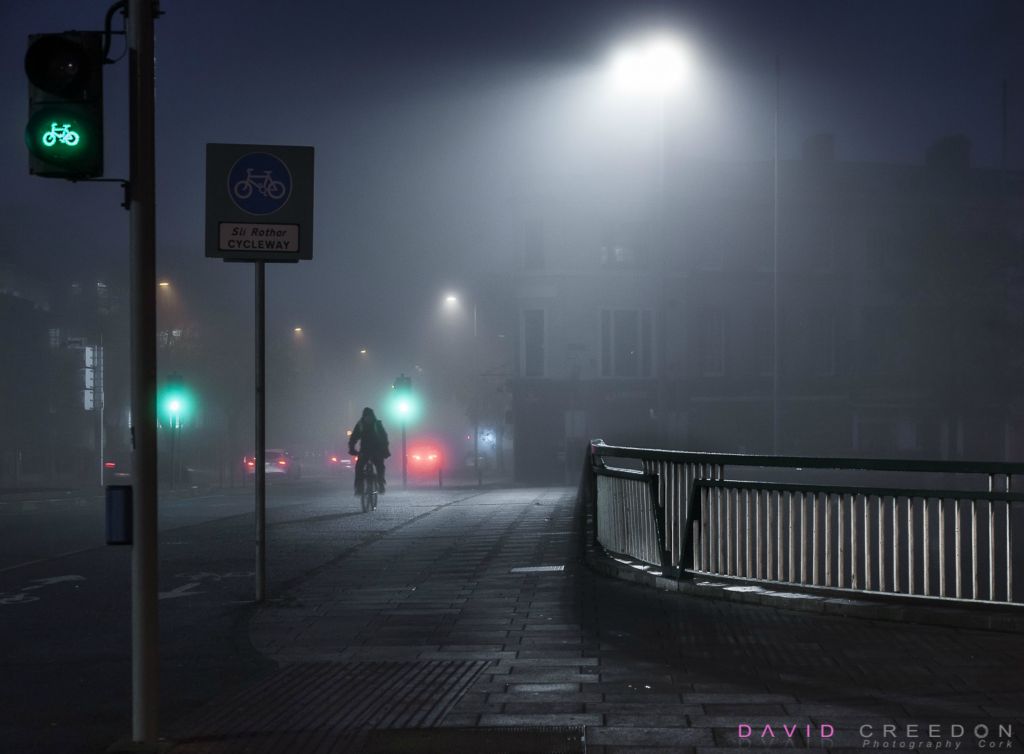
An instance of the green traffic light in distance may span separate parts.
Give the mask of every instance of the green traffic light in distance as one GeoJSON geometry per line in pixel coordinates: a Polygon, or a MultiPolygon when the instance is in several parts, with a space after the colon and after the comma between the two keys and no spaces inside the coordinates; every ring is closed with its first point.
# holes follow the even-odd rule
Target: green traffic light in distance
{"type": "Polygon", "coordinates": [[[160,414],[169,421],[178,424],[183,422],[190,418],[193,407],[193,400],[190,392],[185,388],[179,385],[165,387],[159,400],[160,414]]]}
{"type": "Polygon", "coordinates": [[[398,394],[393,394],[389,402],[390,412],[395,420],[407,422],[414,420],[417,416],[419,412],[419,404],[415,396],[407,393],[400,393],[398,394]]]}

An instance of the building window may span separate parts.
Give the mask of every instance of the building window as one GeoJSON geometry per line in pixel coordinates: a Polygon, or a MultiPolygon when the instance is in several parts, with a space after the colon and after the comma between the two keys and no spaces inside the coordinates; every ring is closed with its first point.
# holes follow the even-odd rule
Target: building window
{"type": "Polygon", "coordinates": [[[640,266],[641,258],[638,248],[619,244],[602,246],[601,261],[603,266],[607,268],[635,268],[640,266]]]}
{"type": "Polygon", "coordinates": [[[700,368],[702,376],[720,376],[725,374],[725,346],[726,330],[724,313],[716,309],[707,309],[702,313],[700,328],[701,343],[700,348],[700,368]]]}
{"type": "Polygon", "coordinates": [[[650,310],[603,310],[601,314],[602,376],[627,378],[648,377],[652,376],[653,352],[652,315],[650,310]]]}
{"type": "Polygon", "coordinates": [[[543,377],[545,369],[544,310],[524,310],[523,315],[523,377],[543,377]]]}
{"type": "Polygon", "coordinates": [[[603,236],[603,241],[600,251],[600,264],[607,269],[633,269],[642,268],[646,264],[647,231],[643,224],[636,222],[619,223],[606,229],[603,236]]]}

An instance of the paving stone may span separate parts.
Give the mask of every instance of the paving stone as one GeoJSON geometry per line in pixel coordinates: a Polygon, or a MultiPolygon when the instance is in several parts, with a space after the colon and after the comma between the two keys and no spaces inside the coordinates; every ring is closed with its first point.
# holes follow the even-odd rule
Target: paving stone
{"type": "Polygon", "coordinates": [[[583,702],[563,701],[548,701],[544,702],[523,701],[505,703],[500,711],[506,714],[522,714],[526,715],[545,714],[581,714],[586,712],[583,702]]]}
{"type": "Polygon", "coordinates": [[[548,692],[552,693],[556,692],[571,693],[579,691],[581,687],[579,683],[531,683],[510,683],[505,686],[509,693],[525,693],[548,692]]]}
{"type": "Polygon", "coordinates": [[[714,739],[708,730],[683,727],[604,727],[587,730],[588,745],[591,741],[596,745],[682,747],[713,743],[714,739]]]}
{"type": "Polygon", "coordinates": [[[571,701],[586,705],[587,709],[580,711],[593,712],[601,711],[590,708],[595,704],[602,701],[602,694],[583,692],[574,693],[565,690],[545,692],[539,691],[511,691],[504,693],[491,693],[487,695],[487,702],[497,704],[526,701],[533,702],[548,702],[571,701]]]}
{"type": "Polygon", "coordinates": [[[603,720],[601,715],[592,713],[564,714],[523,714],[517,715],[500,713],[502,714],[485,714],[481,716],[479,724],[485,726],[600,726],[603,720]]]}

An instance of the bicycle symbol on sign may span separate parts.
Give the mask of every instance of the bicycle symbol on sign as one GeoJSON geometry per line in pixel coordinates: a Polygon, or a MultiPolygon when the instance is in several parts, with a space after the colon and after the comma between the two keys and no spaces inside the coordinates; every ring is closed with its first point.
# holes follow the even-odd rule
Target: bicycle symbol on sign
{"type": "Polygon", "coordinates": [[[64,124],[59,128],[56,122],[52,122],[50,130],[42,136],[42,141],[45,146],[52,147],[59,141],[63,144],[70,146],[74,146],[78,143],[80,138],[78,133],[70,128],[70,124],[64,124]]]}
{"type": "Polygon", "coordinates": [[[263,196],[275,200],[280,199],[285,195],[286,189],[284,182],[276,180],[272,177],[272,170],[268,169],[259,173],[254,174],[254,170],[250,168],[246,170],[246,177],[236,182],[233,188],[234,195],[241,200],[245,200],[252,196],[254,190],[263,196]]]}

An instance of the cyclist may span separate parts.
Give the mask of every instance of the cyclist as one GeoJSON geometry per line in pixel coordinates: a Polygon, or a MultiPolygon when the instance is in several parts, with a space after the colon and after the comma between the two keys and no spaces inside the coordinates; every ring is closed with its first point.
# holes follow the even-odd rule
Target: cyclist
{"type": "Polygon", "coordinates": [[[357,496],[362,494],[362,482],[367,462],[373,462],[376,466],[379,483],[379,493],[385,493],[385,467],[384,460],[390,456],[388,436],[381,421],[377,419],[372,408],[366,406],[363,410],[361,418],[354,427],[349,437],[348,445],[349,453],[353,455],[358,455],[355,474],[355,492],[357,496]],[[355,445],[358,441],[361,445],[357,454],[355,445]]]}

